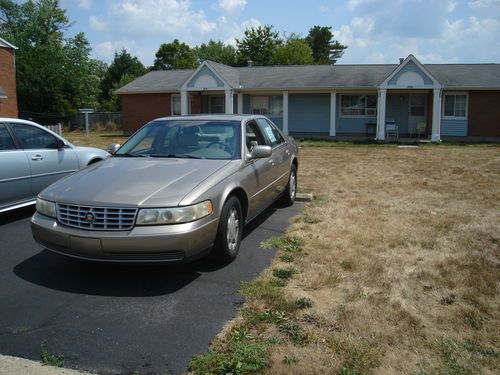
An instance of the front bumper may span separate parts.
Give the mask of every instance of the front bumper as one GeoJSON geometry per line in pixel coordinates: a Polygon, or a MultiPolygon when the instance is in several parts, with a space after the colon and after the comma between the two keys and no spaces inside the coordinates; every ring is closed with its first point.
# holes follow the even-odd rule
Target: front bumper
{"type": "Polygon", "coordinates": [[[106,262],[126,262],[131,263],[158,262],[181,263],[197,259],[210,250],[215,240],[219,219],[210,216],[194,222],[174,225],[138,226],[128,231],[91,231],[65,226],[58,223],[56,219],[35,213],[31,220],[31,228],[34,239],[44,248],[64,255],[87,260],[106,262]]]}

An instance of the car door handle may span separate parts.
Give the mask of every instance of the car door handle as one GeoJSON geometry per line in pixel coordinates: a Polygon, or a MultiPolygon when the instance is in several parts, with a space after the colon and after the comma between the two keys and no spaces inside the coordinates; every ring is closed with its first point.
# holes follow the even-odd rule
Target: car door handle
{"type": "Polygon", "coordinates": [[[32,157],[31,160],[37,161],[39,160],[43,160],[43,157],[40,155],[36,155],[32,157]]]}
{"type": "Polygon", "coordinates": [[[286,150],[286,153],[289,157],[290,155],[290,151],[288,150],[286,150]]]}
{"type": "Polygon", "coordinates": [[[274,161],[275,160],[272,159],[268,160],[268,163],[274,166],[274,161]]]}

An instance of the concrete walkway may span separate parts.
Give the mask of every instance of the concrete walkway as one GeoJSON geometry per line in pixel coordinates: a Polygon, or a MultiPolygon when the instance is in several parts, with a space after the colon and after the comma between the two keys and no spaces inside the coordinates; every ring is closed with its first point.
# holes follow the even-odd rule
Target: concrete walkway
{"type": "Polygon", "coordinates": [[[85,375],[91,374],[87,372],[81,372],[74,370],[61,368],[50,366],[45,366],[38,362],[22,358],[0,355],[0,375],[85,375]]]}

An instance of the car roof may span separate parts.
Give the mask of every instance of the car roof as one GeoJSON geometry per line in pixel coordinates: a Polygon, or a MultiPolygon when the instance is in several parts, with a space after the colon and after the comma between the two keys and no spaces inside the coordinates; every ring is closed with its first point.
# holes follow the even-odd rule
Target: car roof
{"type": "Polygon", "coordinates": [[[174,116],[170,116],[166,117],[158,118],[152,121],[161,120],[192,120],[223,121],[242,121],[246,120],[262,118],[266,118],[265,116],[259,115],[237,114],[212,114],[210,115],[202,114],[200,115],[194,115],[174,116]]]}
{"type": "Polygon", "coordinates": [[[13,123],[19,123],[31,125],[40,128],[65,142],[68,145],[74,147],[74,145],[70,142],[60,135],[41,125],[32,121],[22,119],[14,118],[0,117],[0,123],[6,122],[13,123]]]}

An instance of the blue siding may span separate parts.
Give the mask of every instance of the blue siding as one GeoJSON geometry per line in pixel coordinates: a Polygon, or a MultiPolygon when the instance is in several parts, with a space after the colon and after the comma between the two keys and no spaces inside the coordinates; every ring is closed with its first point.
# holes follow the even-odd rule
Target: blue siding
{"type": "MultiPolygon", "coordinates": [[[[336,113],[336,133],[340,134],[345,133],[355,133],[366,134],[366,123],[377,123],[376,117],[340,117],[341,107],[341,94],[337,94],[336,113]]],[[[366,94],[360,93],[359,95],[368,95],[366,94]]],[[[373,96],[373,93],[369,94],[373,96]]]]}
{"type": "Polygon", "coordinates": [[[446,136],[467,136],[467,132],[468,124],[467,120],[459,120],[441,119],[441,135],[446,136]]]}
{"type": "Polygon", "coordinates": [[[289,94],[289,132],[329,132],[330,120],[330,94],[289,94]]]}
{"type": "Polygon", "coordinates": [[[412,61],[409,61],[394,77],[389,80],[388,85],[396,85],[397,83],[398,78],[403,74],[407,72],[415,72],[419,74],[422,78],[424,80],[424,84],[427,85],[432,85],[433,83],[431,79],[412,61]]]}
{"type": "Polygon", "coordinates": [[[194,87],[194,84],[199,77],[199,76],[204,75],[208,75],[212,77],[217,83],[217,87],[224,87],[223,83],[210,69],[205,66],[188,82],[187,86],[190,87],[194,87]]]}
{"type": "Polygon", "coordinates": [[[408,133],[408,128],[409,94],[388,94],[386,102],[386,119],[394,119],[399,129],[399,134],[404,134],[408,133]]]}

